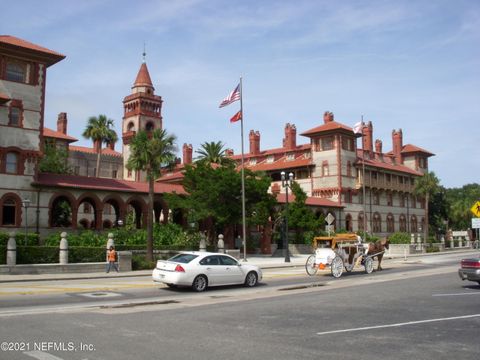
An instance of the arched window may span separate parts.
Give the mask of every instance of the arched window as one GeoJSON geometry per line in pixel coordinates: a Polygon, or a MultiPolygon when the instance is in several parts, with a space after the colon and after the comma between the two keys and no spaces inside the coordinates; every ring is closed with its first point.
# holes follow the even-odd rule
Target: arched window
{"type": "Polygon", "coordinates": [[[367,224],[367,220],[364,216],[363,212],[360,212],[358,216],[358,230],[361,231],[366,231],[365,226],[367,224]]]}
{"type": "Polygon", "coordinates": [[[134,131],[134,124],[135,123],[131,122],[127,125],[127,131],[134,131]]]}
{"type": "Polygon", "coordinates": [[[346,225],[346,230],[350,232],[354,231],[353,230],[352,217],[350,214],[347,214],[345,219],[346,225]]]}
{"type": "Polygon", "coordinates": [[[406,218],[405,215],[401,214],[399,218],[399,228],[400,232],[407,232],[406,218]]]}
{"type": "Polygon", "coordinates": [[[17,207],[18,205],[14,198],[10,197],[8,197],[3,201],[2,208],[2,226],[9,226],[16,225],[17,219],[17,207]]]}
{"type": "Polygon", "coordinates": [[[16,153],[10,152],[6,154],[5,163],[6,167],[5,168],[6,173],[11,174],[17,174],[18,172],[18,156],[16,153]]]}
{"type": "Polygon", "coordinates": [[[412,215],[411,220],[411,232],[414,233],[418,232],[418,226],[417,219],[415,215],[412,215]]]}
{"type": "Polygon", "coordinates": [[[392,214],[388,214],[387,217],[387,232],[392,233],[394,232],[394,218],[392,214]]]}
{"type": "Polygon", "coordinates": [[[151,131],[154,130],[154,126],[153,122],[148,122],[145,127],[146,132],[147,131],[151,131]]]}
{"type": "Polygon", "coordinates": [[[373,232],[375,233],[379,233],[382,231],[381,228],[381,217],[379,213],[375,213],[373,217],[373,232]]]}

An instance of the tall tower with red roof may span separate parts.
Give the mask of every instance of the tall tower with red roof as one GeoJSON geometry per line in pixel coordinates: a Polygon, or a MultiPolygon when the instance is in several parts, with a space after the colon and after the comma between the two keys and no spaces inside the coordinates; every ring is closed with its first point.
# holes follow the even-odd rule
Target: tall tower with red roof
{"type": "Polygon", "coordinates": [[[124,113],[122,127],[123,150],[124,168],[124,179],[128,180],[141,181],[145,180],[141,174],[134,171],[127,171],[126,164],[130,155],[130,142],[137,132],[141,130],[151,131],[162,128],[162,117],[161,112],[162,104],[162,100],[161,96],[156,95],[145,60],[145,52],[144,59],[141,65],[132,88],[132,93],[124,98],[123,102],[124,106],[124,113]]]}

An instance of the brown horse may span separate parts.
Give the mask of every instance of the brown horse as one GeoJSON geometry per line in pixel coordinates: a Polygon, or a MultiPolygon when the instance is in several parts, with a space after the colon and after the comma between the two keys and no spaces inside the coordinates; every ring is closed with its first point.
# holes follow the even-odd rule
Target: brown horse
{"type": "Polygon", "coordinates": [[[378,271],[382,270],[381,264],[385,249],[389,249],[389,241],[386,237],[382,239],[378,240],[374,243],[369,243],[368,245],[368,249],[365,255],[370,254],[377,254],[378,252],[378,255],[373,256],[372,259],[376,256],[378,261],[378,265],[377,269],[378,271]]]}

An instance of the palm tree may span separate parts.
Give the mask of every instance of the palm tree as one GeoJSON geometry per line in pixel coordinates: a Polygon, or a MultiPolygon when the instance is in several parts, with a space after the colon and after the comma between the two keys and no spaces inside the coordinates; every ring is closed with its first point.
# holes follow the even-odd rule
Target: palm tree
{"type": "Polygon", "coordinates": [[[138,132],[135,137],[131,140],[130,147],[130,156],[126,166],[128,170],[142,171],[146,172],[147,179],[149,186],[149,198],[147,218],[147,261],[153,261],[153,216],[154,194],[154,188],[155,180],[161,176],[161,167],[175,161],[175,154],[177,150],[175,145],[176,137],[167,133],[165,129],[158,129],[153,131],[147,132],[143,130],[138,132]]]}
{"type": "Polygon", "coordinates": [[[114,125],[114,121],[112,119],[108,119],[106,115],[100,115],[97,117],[93,116],[88,119],[87,126],[82,135],[87,139],[91,139],[94,143],[94,145],[98,146],[97,153],[96,172],[95,176],[99,178],[100,170],[100,161],[102,150],[102,144],[114,143],[119,139],[116,133],[113,129],[114,125]]]}
{"type": "Polygon", "coordinates": [[[415,182],[414,194],[417,195],[423,196],[425,201],[425,216],[424,237],[424,241],[427,241],[429,225],[429,204],[430,196],[437,192],[439,189],[439,180],[436,176],[434,172],[426,172],[423,176],[416,179],[415,182]]]}
{"type": "Polygon", "coordinates": [[[200,156],[197,157],[196,160],[202,162],[219,164],[220,165],[229,165],[233,164],[233,160],[226,156],[226,149],[224,149],[224,144],[220,141],[216,142],[212,142],[206,143],[201,144],[201,149],[196,151],[200,156]]]}

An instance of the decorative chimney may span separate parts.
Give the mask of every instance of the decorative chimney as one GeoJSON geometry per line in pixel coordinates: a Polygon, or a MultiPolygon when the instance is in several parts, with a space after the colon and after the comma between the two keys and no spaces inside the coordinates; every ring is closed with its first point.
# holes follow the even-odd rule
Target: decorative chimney
{"type": "Polygon", "coordinates": [[[108,145],[107,145],[110,150],[115,151],[115,142],[109,142],[108,145]]]}
{"type": "Polygon", "coordinates": [[[67,113],[63,112],[62,112],[60,113],[59,113],[57,121],[57,131],[63,133],[63,134],[67,134],[67,113]]]}
{"type": "Polygon", "coordinates": [[[250,154],[255,155],[256,155],[260,153],[260,132],[258,131],[251,130],[249,134],[250,150],[250,154]]]}
{"type": "Polygon", "coordinates": [[[382,152],[382,141],[378,139],[375,142],[375,152],[381,154],[382,152]]]}
{"type": "Polygon", "coordinates": [[[226,148],[225,153],[227,157],[232,157],[234,154],[234,150],[232,149],[227,149],[226,148]]]}
{"type": "Polygon", "coordinates": [[[333,112],[327,111],[326,110],[323,117],[324,121],[325,124],[331,122],[335,121],[334,120],[334,116],[333,112]]]}
{"type": "Polygon", "coordinates": [[[183,164],[191,164],[192,162],[192,160],[193,148],[191,144],[188,144],[184,143],[183,146],[183,164]]]}
{"type": "Polygon", "coordinates": [[[363,150],[369,152],[370,156],[374,155],[373,154],[373,140],[372,142],[373,134],[373,126],[371,121],[369,121],[368,124],[364,125],[363,130],[363,150]]]}
{"type": "Polygon", "coordinates": [[[285,127],[285,137],[283,140],[283,147],[288,150],[294,150],[296,147],[296,126],[292,124],[288,123],[287,123],[285,127]]]}
{"type": "Polygon", "coordinates": [[[403,148],[403,139],[402,128],[397,131],[393,130],[392,133],[393,155],[394,153],[396,163],[398,164],[402,164],[403,162],[402,155],[401,157],[401,152],[403,148]]]}

